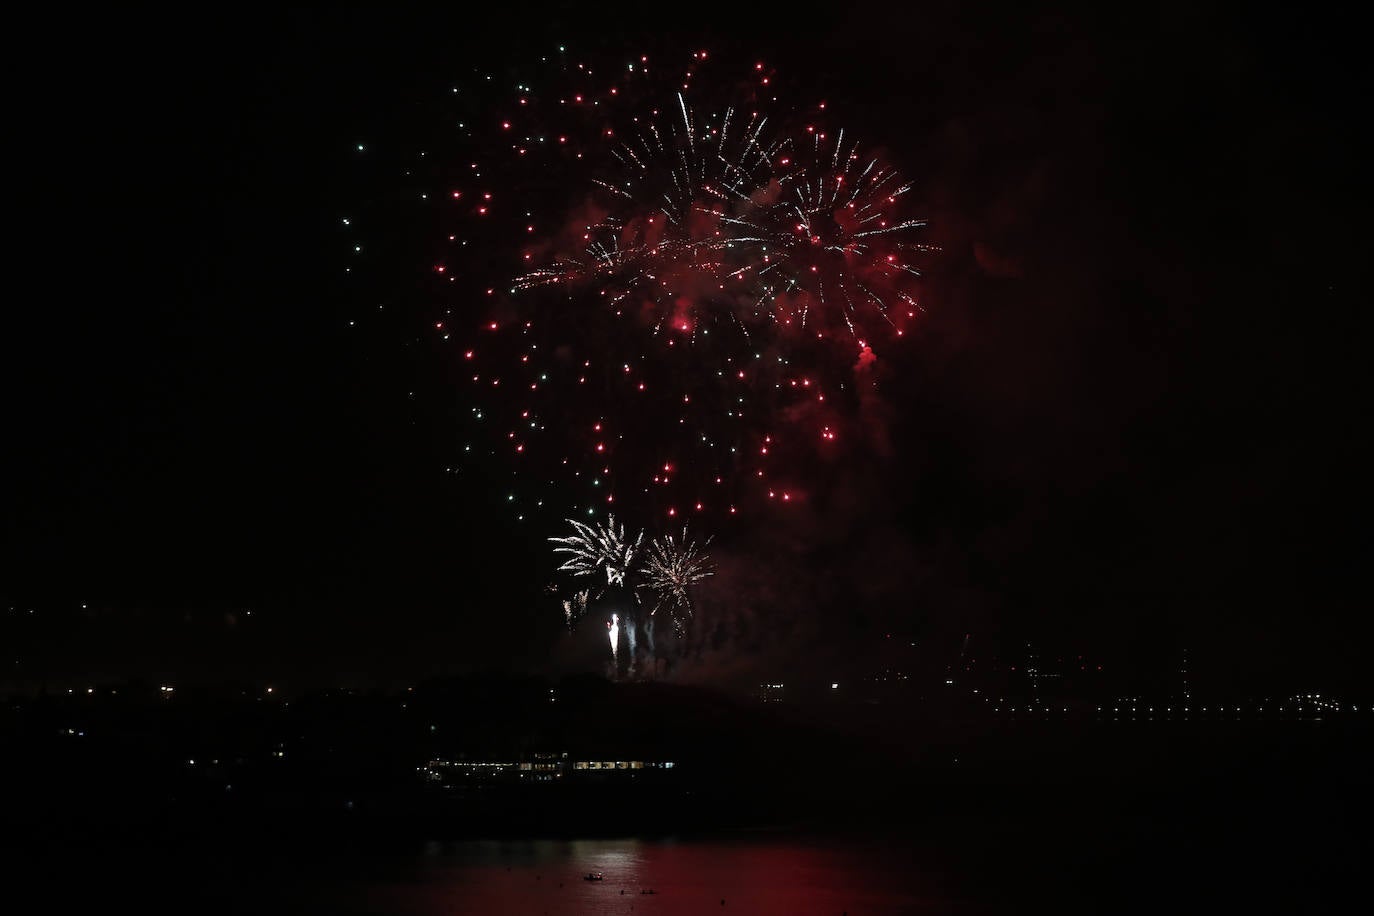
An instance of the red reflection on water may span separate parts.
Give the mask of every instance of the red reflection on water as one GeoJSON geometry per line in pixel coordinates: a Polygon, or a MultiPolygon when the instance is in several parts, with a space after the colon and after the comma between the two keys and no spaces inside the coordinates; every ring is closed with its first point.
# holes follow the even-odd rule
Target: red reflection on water
{"type": "Polygon", "coordinates": [[[368,882],[340,908],[346,912],[381,912],[427,916],[498,913],[519,916],[618,914],[625,916],[682,916],[705,913],[746,914],[750,916],[836,916],[950,912],[949,904],[906,856],[885,851],[842,846],[771,843],[590,840],[584,841],[472,842],[433,845],[422,866],[402,878],[368,882]],[[589,871],[603,873],[602,881],[582,880],[589,871]]]}

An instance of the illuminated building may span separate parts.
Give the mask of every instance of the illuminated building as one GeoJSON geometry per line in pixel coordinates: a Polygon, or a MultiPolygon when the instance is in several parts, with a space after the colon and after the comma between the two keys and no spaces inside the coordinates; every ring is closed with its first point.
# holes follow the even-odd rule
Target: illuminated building
{"type": "Polygon", "coordinates": [[[445,789],[501,784],[538,783],[556,783],[571,779],[575,781],[591,778],[615,778],[632,777],[642,772],[674,770],[676,763],[672,761],[570,759],[566,752],[524,754],[501,758],[470,758],[465,756],[452,759],[437,758],[430,760],[419,770],[428,784],[445,789]]]}

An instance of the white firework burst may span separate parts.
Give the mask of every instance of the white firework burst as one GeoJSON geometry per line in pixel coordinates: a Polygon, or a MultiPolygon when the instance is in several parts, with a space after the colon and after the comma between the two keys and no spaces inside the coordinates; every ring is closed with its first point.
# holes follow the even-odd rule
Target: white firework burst
{"type": "Polygon", "coordinates": [[[714,574],[714,569],[705,550],[710,544],[710,538],[699,544],[691,539],[685,526],[679,540],[670,535],[656,539],[651,543],[642,571],[645,586],[657,596],[658,602],[655,611],[666,604],[676,631],[681,635],[693,614],[689,590],[691,586],[714,574]]]}
{"type": "Polygon", "coordinates": [[[595,576],[600,569],[605,571],[607,585],[624,586],[627,573],[632,569],[641,548],[644,536],[641,530],[632,540],[626,536],[624,525],[617,525],[614,516],[610,516],[605,525],[589,525],[570,519],[566,520],[574,527],[574,534],[566,537],[549,538],[550,543],[560,544],[552,552],[568,555],[558,570],[578,576],[595,576]]]}

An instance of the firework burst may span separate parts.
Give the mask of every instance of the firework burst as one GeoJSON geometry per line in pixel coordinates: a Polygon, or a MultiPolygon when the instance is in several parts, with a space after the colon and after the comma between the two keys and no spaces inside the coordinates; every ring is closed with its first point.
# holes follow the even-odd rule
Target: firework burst
{"type": "Polygon", "coordinates": [[[657,601],[654,612],[666,606],[676,631],[681,637],[693,615],[689,588],[715,573],[705,549],[710,545],[710,537],[700,544],[690,538],[684,526],[679,540],[670,535],[651,541],[641,573],[644,586],[656,595],[657,601]]]}
{"type": "Polygon", "coordinates": [[[618,316],[630,307],[646,316],[655,335],[671,333],[695,342],[712,328],[731,324],[743,334],[810,330],[821,339],[844,331],[863,347],[879,323],[899,337],[918,311],[912,280],[920,274],[913,257],[931,248],[915,238],[925,221],[898,212],[912,185],[841,129],[833,136],[809,124],[799,137],[774,134],[758,111],[745,116],[730,106],[720,113],[698,115],[679,92],[672,110],[642,120],[609,152],[615,170],[593,180],[602,218],[584,227],[579,249],[563,252],[515,280],[517,291],[546,286],[589,286],[618,316]]]}
{"type": "MultiPolygon", "coordinates": [[[[574,530],[574,534],[566,537],[549,538],[549,542],[561,545],[554,548],[554,553],[567,555],[559,569],[579,577],[595,577],[599,571],[604,571],[607,585],[625,586],[625,577],[633,568],[645,537],[641,530],[631,541],[623,525],[618,525],[613,515],[604,523],[585,524],[571,519],[567,520],[574,530]]],[[[585,608],[585,598],[581,604],[585,608]]]]}
{"type": "MultiPolygon", "coordinates": [[[[764,510],[779,511],[823,493],[848,454],[872,440],[862,428],[879,379],[878,356],[899,358],[898,339],[916,327],[922,219],[909,211],[912,187],[877,149],[857,143],[820,100],[779,99],[778,71],[760,61],[718,61],[698,49],[679,67],[642,53],[592,61],[562,47],[534,61],[480,70],[442,90],[441,114],[418,145],[357,143],[349,154],[386,170],[373,204],[340,213],[351,279],[365,285],[348,326],[373,331],[388,324],[407,346],[430,345],[448,388],[430,402],[461,427],[447,473],[477,476],[517,523],[575,518],[592,525],[613,510],[645,519],[653,530],[691,520],[715,526],[764,510]]],[[[579,557],[580,542],[594,543],[599,525],[566,540],[565,574],[589,567],[605,585],[625,586],[626,559],[579,557]]],[[[423,405],[428,391],[403,394],[423,405]]]]}

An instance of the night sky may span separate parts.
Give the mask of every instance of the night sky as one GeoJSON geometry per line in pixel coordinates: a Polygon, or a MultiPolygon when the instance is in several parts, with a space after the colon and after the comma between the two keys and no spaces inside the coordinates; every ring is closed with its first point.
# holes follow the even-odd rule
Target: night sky
{"type": "MultiPolygon", "coordinates": [[[[1367,688],[1369,507],[1366,383],[1367,129],[1353,24],[1307,8],[1300,17],[1155,6],[1094,17],[936,4],[918,13],[901,4],[725,18],[708,6],[684,5],[682,45],[757,51],[844,97],[917,181],[942,255],[928,266],[929,326],[889,382],[891,453],[867,460],[831,498],[784,526],[754,521],[721,538],[715,613],[730,621],[692,677],[798,672],[876,647],[889,631],[945,653],[966,634],[1007,648],[1031,639],[1147,673],[1189,648],[1201,677],[1239,684],[1367,688]]],[[[424,100],[477,61],[509,62],[561,42],[630,49],[655,31],[648,15],[470,14],[454,4],[438,15],[358,10],[292,13],[224,6],[212,15],[110,14],[16,25],[23,52],[11,62],[12,254],[5,320],[1,588],[6,676],[25,684],[171,675],[307,684],[392,682],[483,667],[562,671],[580,664],[541,588],[553,571],[542,530],[514,525],[480,477],[453,478],[441,361],[397,335],[354,333],[338,216],[358,187],[350,151],[359,138],[416,125],[424,100]]]]}

